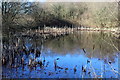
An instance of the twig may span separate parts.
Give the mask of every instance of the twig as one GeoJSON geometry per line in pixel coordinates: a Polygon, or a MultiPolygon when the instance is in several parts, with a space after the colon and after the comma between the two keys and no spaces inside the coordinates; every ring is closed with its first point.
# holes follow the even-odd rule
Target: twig
{"type": "Polygon", "coordinates": [[[113,72],[114,72],[120,75],[120,73],[117,71],[113,69],[112,65],[108,62],[107,62],[111,68],[113,72]]]}

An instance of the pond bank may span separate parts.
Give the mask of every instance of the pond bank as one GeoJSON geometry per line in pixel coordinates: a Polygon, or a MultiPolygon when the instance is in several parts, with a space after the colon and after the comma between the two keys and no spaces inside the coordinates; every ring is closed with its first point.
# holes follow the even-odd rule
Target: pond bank
{"type": "Polygon", "coordinates": [[[44,30],[37,29],[35,30],[29,30],[22,33],[21,32],[22,36],[26,36],[29,35],[29,36],[33,35],[34,36],[39,34],[39,36],[41,36],[45,38],[49,38],[49,36],[54,36],[55,37],[63,35],[65,35],[79,31],[88,31],[99,32],[103,31],[101,32],[111,32],[116,38],[120,38],[120,32],[118,28],[97,28],[83,27],[69,28],[61,28],[53,27],[55,28],[45,27],[44,30]]]}

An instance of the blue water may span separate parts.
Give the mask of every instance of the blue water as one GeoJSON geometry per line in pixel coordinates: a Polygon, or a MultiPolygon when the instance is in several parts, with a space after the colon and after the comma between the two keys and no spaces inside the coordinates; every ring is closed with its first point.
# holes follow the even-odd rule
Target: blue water
{"type": "MultiPolygon", "coordinates": [[[[118,74],[120,74],[120,73],[117,73],[119,68],[118,68],[118,58],[119,58],[119,55],[118,52],[116,51],[114,53],[111,51],[112,49],[109,49],[109,51],[113,53],[107,54],[108,52],[105,54],[105,53],[101,53],[101,56],[99,52],[96,52],[96,53],[94,52],[94,54],[88,51],[87,49],[85,49],[87,51],[86,53],[83,50],[83,49],[78,47],[78,43],[79,43],[79,41],[77,41],[78,43],[75,42],[74,43],[77,43],[72,45],[71,46],[69,45],[70,43],[68,43],[67,45],[62,42],[63,44],[60,45],[58,43],[60,43],[60,42],[57,42],[58,40],[49,41],[49,43],[46,43],[46,44],[42,45],[41,54],[40,57],[37,57],[35,58],[35,56],[34,53],[31,53],[29,55],[26,55],[25,54],[23,56],[25,60],[26,65],[24,66],[24,69],[22,68],[22,66],[18,67],[18,68],[9,68],[9,67],[5,67],[3,66],[2,70],[3,70],[3,74],[4,75],[3,78],[118,78],[118,74]],[[33,69],[32,69],[28,66],[28,63],[30,58],[35,60],[35,62],[39,62],[39,61],[42,61],[42,63],[43,64],[42,67],[40,65],[37,65],[36,67],[32,67],[33,69]],[[57,66],[59,66],[55,69],[55,61],[57,66]],[[82,70],[82,67],[85,69],[85,71],[82,70]],[[54,45],[56,41],[57,43],[56,45],[54,45]],[[64,49],[63,48],[62,46],[64,45],[64,49]],[[59,46],[56,46],[56,45],[59,45],[59,46]],[[73,49],[73,46],[74,46],[74,49],[73,49]],[[69,47],[72,47],[72,48],[69,48],[69,47]],[[51,45],[52,43],[53,45],[51,45]]],[[[26,42],[26,47],[28,48],[28,51],[30,47],[33,45],[31,42],[26,42]]],[[[104,48],[106,51],[107,47],[104,48]]],[[[82,43],[79,45],[82,46],[82,43]]],[[[99,51],[98,49],[95,49],[99,51]]],[[[83,41],[83,43],[85,42],[83,41]]],[[[107,46],[107,44],[105,44],[107,46]]]]}
{"type": "MultiPolygon", "coordinates": [[[[36,67],[36,71],[35,69],[32,69],[30,72],[29,66],[26,65],[23,71],[22,68],[22,67],[17,68],[17,70],[13,68],[9,68],[7,69],[3,67],[4,72],[6,72],[3,74],[7,76],[7,78],[29,78],[27,77],[34,78],[94,78],[95,76],[93,74],[95,70],[96,75],[99,76],[102,74],[103,75],[99,78],[112,78],[110,77],[117,78],[118,76],[118,74],[117,74],[112,71],[111,70],[111,66],[117,71],[118,71],[118,60],[116,57],[115,62],[116,63],[112,63],[110,67],[110,65],[109,65],[102,60],[98,60],[98,58],[93,58],[91,59],[85,56],[83,52],[83,54],[78,53],[74,54],[67,53],[69,54],[63,55],[56,55],[57,53],[51,56],[50,54],[53,54],[51,53],[44,54],[44,52],[42,52],[42,56],[41,57],[37,57],[35,61],[44,60],[45,57],[45,62],[43,67],[41,69],[39,65],[36,67]],[[58,68],[55,72],[54,63],[55,59],[58,66],[63,68],[64,69],[60,69],[58,68]],[[86,68],[86,72],[84,72],[82,71],[82,67],[83,66],[86,68]],[[76,70],[77,70],[74,74],[74,67],[77,65],[76,70]],[[90,64],[91,64],[94,69],[91,69],[91,68],[90,64]],[[87,60],[91,61],[90,62],[90,63],[87,63],[87,60]],[[46,68],[46,66],[48,62],[48,66],[46,68]],[[68,70],[65,70],[65,68],[68,68],[68,70]],[[60,59],[56,60],[57,58],[58,58],[60,59]],[[87,73],[90,72],[90,74],[87,73]],[[105,67],[105,72],[104,70],[105,67]]],[[[26,64],[28,62],[27,58],[26,60],[26,64]]],[[[31,53],[32,58],[33,56],[32,57],[33,54],[31,53]]]]}

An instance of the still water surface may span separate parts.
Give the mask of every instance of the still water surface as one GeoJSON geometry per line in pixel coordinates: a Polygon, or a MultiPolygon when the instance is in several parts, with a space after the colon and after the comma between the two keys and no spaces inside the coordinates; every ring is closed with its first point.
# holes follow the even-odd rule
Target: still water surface
{"type": "MultiPolygon", "coordinates": [[[[34,53],[29,53],[29,55],[25,55],[24,52],[22,56],[24,58],[25,62],[24,68],[21,66],[17,68],[11,68],[3,66],[3,78],[96,78],[94,77],[103,78],[118,78],[119,71],[118,70],[118,58],[120,54],[119,52],[120,48],[120,40],[119,40],[114,37],[109,33],[97,32],[78,32],[64,36],[58,37],[51,39],[45,40],[45,41],[40,39],[42,38],[37,38],[37,39],[25,37],[20,39],[20,41],[24,41],[26,46],[28,50],[32,47],[32,48],[36,48],[35,47],[41,51],[41,55],[40,56],[35,58],[35,57],[34,53]],[[29,62],[29,59],[35,59],[33,60],[37,62],[41,61],[42,62],[42,66],[41,67],[38,63],[35,67],[30,68],[30,66],[28,66],[29,62]]],[[[21,45],[22,43],[18,44],[21,45]]]]}

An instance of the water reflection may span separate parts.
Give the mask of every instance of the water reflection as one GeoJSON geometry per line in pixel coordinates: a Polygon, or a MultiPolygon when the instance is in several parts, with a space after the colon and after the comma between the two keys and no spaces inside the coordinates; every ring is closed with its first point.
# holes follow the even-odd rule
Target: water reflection
{"type": "Polygon", "coordinates": [[[118,40],[112,36],[113,35],[107,33],[88,32],[80,32],[78,33],[70,34],[70,35],[63,37],[52,40],[45,43],[44,46],[47,48],[45,49],[49,49],[57,53],[62,54],[70,53],[71,54],[75,54],[75,53],[80,51],[78,50],[84,49],[83,51],[83,53],[85,49],[86,53],[86,56],[90,58],[94,57],[98,58],[102,58],[102,59],[106,58],[107,55],[109,59],[113,61],[115,60],[113,60],[116,55],[117,51],[118,53],[119,51],[120,40],[118,40]]]}
{"type": "Polygon", "coordinates": [[[14,60],[17,58],[17,60],[15,63],[20,66],[16,68],[11,68],[3,66],[3,77],[6,78],[30,78],[28,77],[35,78],[93,78],[97,77],[104,78],[108,78],[112,77],[113,78],[117,78],[119,73],[118,72],[118,60],[120,40],[118,40],[111,35],[111,34],[100,32],[99,33],[95,32],[75,32],[77,33],[70,34],[65,36],[57,37],[53,39],[45,40],[43,38],[39,37],[32,37],[34,38],[26,37],[18,37],[18,38],[15,43],[19,49],[17,49],[18,53],[14,60]],[[19,56],[21,61],[22,59],[22,63],[19,63],[19,57],[18,59],[19,56]],[[25,52],[24,50],[25,47],[25,52]],[[39,55],[36,54],[38,53],[39,55]]]}

